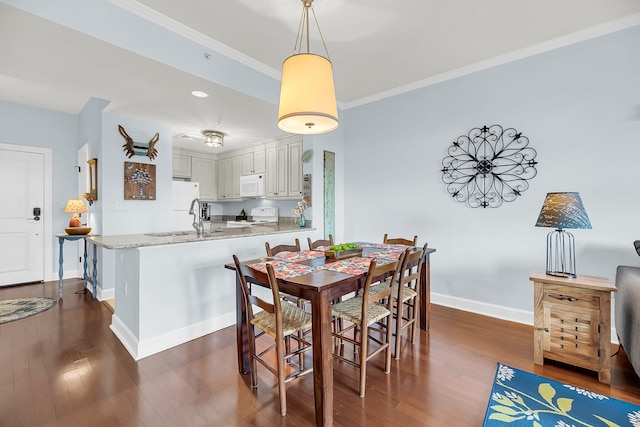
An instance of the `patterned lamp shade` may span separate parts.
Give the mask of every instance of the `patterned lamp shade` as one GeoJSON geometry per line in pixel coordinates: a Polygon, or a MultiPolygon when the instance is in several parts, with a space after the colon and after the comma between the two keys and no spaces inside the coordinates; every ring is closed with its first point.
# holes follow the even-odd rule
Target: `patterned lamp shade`
{"type": "Polygon", "coordinates": [[[537,221],[536,226],[543,227],[552,227],[556,229],[547,234],[547,251],[546,274],[566,278],[575,278],[577,274],[575,264],[575,243],[573,235],[562,229],[592,229],[591,224],[585,210],[578,192],[560,192],[547,194],[537,221]]]}
{"type": "Polygon", "coordinates": [[[64,213],[87,213],[88,211],[86,206],[84,202],[80,199],[68,199],[68,200],[64,209],[64,213]]]}
{"type": "Polygon", "coordinates": [[[536,226],[543,227],[553,227],[559,229],[591,229],[592,227],[578,192],[559,192],[557,193],[548,193],[545,199],[537,221],[536,226]]]}

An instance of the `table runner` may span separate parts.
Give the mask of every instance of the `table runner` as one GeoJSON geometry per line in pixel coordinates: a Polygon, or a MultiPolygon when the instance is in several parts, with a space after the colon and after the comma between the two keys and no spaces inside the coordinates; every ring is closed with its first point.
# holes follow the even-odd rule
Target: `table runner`
{"type": "Polygon", "coordinates": [[[289,262],[297,262],[320,257],[324,257],[324,252],[320,252],[313,250],[304,250],[299,252],[292,252],[286,251],[275,254],[272,258],[278,260],[289,262]]]}
{"type": "Polygon", "coordinates": [[[272,264],[276,278],[281,279],[285,279],[312,272],[322,268],[324,266],[311,266],[279,260],[272,260],[270,261],[261,262],[253,264],[249,264],[250,268],[267,273],[266,264],[268,263],[272,264]]]}

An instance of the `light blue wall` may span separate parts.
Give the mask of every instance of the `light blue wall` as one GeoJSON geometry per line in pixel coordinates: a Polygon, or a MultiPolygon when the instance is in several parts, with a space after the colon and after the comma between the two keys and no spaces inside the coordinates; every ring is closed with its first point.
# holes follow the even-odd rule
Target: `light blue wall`
{"type": "MultiPolygon", "coordinates": [[[[78,115],[62,113],[9,102],[0,101],[0,142],[8,144],[47,148],[52,150],[52,171],[53,177],[52,212],[43,211],[44,217],[51,221],[53,233],[63,232],[68,225],[69,215],[63,212],[67,198],[77,198],[77,183],[76,152],[80,145],[78,121],[78,115]]],[[[65,266],[67,270],[76,268],[77,253],[76,245],[65,245],[65,266]]],[[[52,252],[52,265],[56,273],[58,266],[58,241],[54,238],[52,252]]]]}
{"type": "Polygon", "coordinates": [[[105,112],[103,116],[102,129],[102,144],[100,158],[104,167],[100,169],[102,213],[102,235],[138,234],[150,232],[168,231],[171,227],[171,182],[172,178],[171,129],[169,125],[140,120],[105,112]],[[133,162],[156,165],[156,200],[124,200],[124,168],[125,162],[133,162]],[[155,146],[158,153],[156,158],[152,160],[145,156],[135,156],[128,158],[122,147],[125,141],[118,131],[118,125],[122,125],[130,137],[137,142],[148,142],[158,131],[159,139],[155,146]],[[121,208],[116,207],[116,203],[121,204],[121,208]]]}
{"type": "Polygon", "coordinates": [[[345,239],[381,240],[384,232],[400,236],[418,235],[420,244],[427,242],[438,251],[432,256],[433,293],[531,311],[533,302],[529,270],[545,268],[545,240],[548,229],[534,226],[546,193],[554,191],[579,191],[594,229],[575,231],[578,273],[614,277],[617,264],[640,264],[631,242],[640,237],[637,212],[638,198],[638,159],[640,155],[640,28],[636,27],[456,79],[346,111],[343,122],[345,127],[345,239]],[[494,124],[512,127],[524,133],[538,153],[538,175],[520,199],[497,208],[473,209],[454,201],[446,192],[441,177],[442,160],[453,140],[473,128],[494,124]]]}

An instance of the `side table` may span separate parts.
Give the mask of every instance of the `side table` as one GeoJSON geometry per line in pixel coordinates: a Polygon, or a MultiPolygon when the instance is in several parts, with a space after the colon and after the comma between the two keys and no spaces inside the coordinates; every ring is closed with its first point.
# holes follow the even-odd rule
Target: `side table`
{"type": "Polygon", "coordinates": [[[95,243],[93,243],[92,275],[90,278],[87,272],[87,238],[95,236],[96,235],[81,235],[55,234],[59,241],[59,281],[58,285],[59,291],[59,299],[62,299],[63,260],[63,246],[65,241],[76,241],[81,239],[84,240],[83,272],[83,279],[85,290],[88,283],[93,284],[93,298],[97,299],[97,247],[95,243]]]}
{"type": "Polygon", "coordinates": [[[609,384],[611,380],[610,368],[611,346],[611,292],[615,292],[616,288],[607,278],[581,275],[570,279],[548,275],[543,272],[531,272],[530,280],[534,282],[534,363],[542,365],[545,358],[598,372],[598,381],[609,384]]]}

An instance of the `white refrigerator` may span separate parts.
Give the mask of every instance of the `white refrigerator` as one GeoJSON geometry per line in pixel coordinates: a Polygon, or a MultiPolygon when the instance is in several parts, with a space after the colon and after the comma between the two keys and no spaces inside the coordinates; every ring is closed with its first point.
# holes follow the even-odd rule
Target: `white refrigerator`
{"type": "MultiPolygon", "coordinates": [[[[172,231],[194,231],[192,226],[193,222],[193,215],[189,215],[189,209],[194,198],[199,198],[199,182],[173,181],[172,190],[172,231]]],[[[197,206],[195,208],[197,212],[197,206]]]]}

